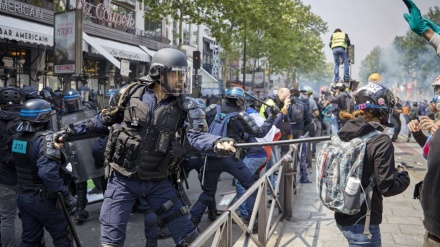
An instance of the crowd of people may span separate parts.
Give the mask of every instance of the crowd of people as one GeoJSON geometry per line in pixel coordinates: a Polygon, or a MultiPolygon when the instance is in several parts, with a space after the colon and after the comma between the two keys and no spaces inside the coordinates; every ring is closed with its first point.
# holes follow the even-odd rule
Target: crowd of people
{"type": "MultiPolygon", "coordinates": [[[[72,232],[60,206],[61,200],[71,212],[76,224],[84,224],[89,216],[86,210],[88,189],[87,181],[92,179],[95,187],[90,193],[103,193],[104,199],[99,218],[101,225],[100,246],[124,246],[127,222],[133,207],[137,205],[136,210],[144,215],[146,246],[157,246],[157,238],[161,235],[170,235],[178,246],[185,246],[198,236],[198,224],[207,208],[209,220],[216,220],[217,214],[215,198],[218,178],[222,172],[230,173],[236,180],[237,195],[241,196],[255,181],[259,174],[275,163],[271,148],[257,146],[237,151],[233,144],[240,142],[256,142],[298,138],[310,130],[314,131],[316,118],[321,116],[310,92],[280,88],[276,90],[261,104],[252,92],[246,92],[241,88],[229,88],[208,106],[204,99],[194,99],[184,96],[191,84],[186,75],[187,64],[185,55],[178,50],[166,48],[157,52],[152,60],[152,66],[148,75],[135,82],[118,89],[111,89],[105,96],[105,108],[99,111],[94,97],[85,80],[78,90],[71,88],[63,92],[46,87],[39,92],[31,86],[20,88],[9,86],[0,89],[1,162],[0,183],[1,240],[2,246],[15,246],[15,219],[18,208],[23,226],[20,246],[45,246],[44,231],[50,232],[54,246],[72,246],[72,232]],[[185,178],[191,170],[197,170],[203,193],[190,209],[176,181],[185,178]],[[231,118],[224,124],[225,132],[216,132],[216,126],[227,114],[231,118]]],[[[249,223],[255,201],[255,193],[241,207],[240,216],[245,225],[249,223]]],[[[307,178],[307,163],[303,162],[301,183],[312,183],[307,178]]],[[[292,145],[283,148],[283,152],[296,147],[292,145]]],[[[257,230],[255,225],[249,229],[257,230]]]]}
{"type": "MultiPolygon", "coordinates": [[[[234,143],[298,139],[306,136],[337,135],[340,140],[348,141],[368,134],[361,183],[362,188],[372,187],[371,208],[363,205],[359,213],[352,215],[334,213],[337,225],[352,246],[381,246],[382,196],[396,196],[409,186],[409,176],[403,164],[395,167],[393,142],[397,142],[401,126],[400,113],[409,129],[407,141],[413,136],[423,149],[428,165],[428,170],[422,185],[417,186],[424,213],[426,231],[423,246],[440,246],[440,203],[437,199],[439,185],[436,152],[440,136],[438,132],[438,98],[440,94],[440,77],[433,82],[434,96],[432,101],[404,102],[377,81],[377,75],[371,76],[369,84],[352,92],[353,87],[346,72],[343,80],[335,80],[329,90],[317,93],[296,88],[278,88],[263,99],[258,99],[255,94],[236,87],[226,89],[221,95],[207,99],[195,99],[185,96],[192,88],[186,56],[178,50],[167,48],[155,52],[148,75],[138,81],[108,92],[105,99],[106,108],[99,110],[87,82],[77,89],[69,88],[63,92],[46,87],[39,92],[31,86],[20,88],[9,86],[0,89],[0,181],[1,247],[15,246],[15,220],[18,208],[22,225],[21,246],[45,246],[44,231],[50,232],[54,246],[73,246],[72,233],[62,206],[73,212],[74,219],[79,225],[87,221],[87,180],[92,179],[95,186],[94,192],[103,193],[104,199],[99,218],[101,225],[100,246],[123,246],[126,236],[127,222],[135,204],[144,216],[146,247],[156,247],[161,228],[167,230],[177,246],[186,246],[199,236],[198,226],[206,209],[210,220],[215,220],[217,216],[215,197],[220,173],[227,172],[236,179],[237,196],[241,196],[255,181],[259,174],[274,164],[272,149],[258,146],[241,150],[234,147],[234,143]],[[191,170],[196,170],[199,176],[202,193],[190,209],[178,181],[185,179],[191,170]],[[394,136],[375,134],[394,125],[394,136]],[[430,135],[426,137],[421,130],[429,131],[430,135]]],[[[440,27],[428,19],[422,17],[416,5],[410,0],[403,0],[409,11],[404,17],[414,32],[429,41],[440,55],[440,27]]],[[[350,42],[346,34],[337,29],[331,39],[337,65],[350,42]]],[[[300,161],[300,183],[310,184],[307,169],[318,154],[315,143],[306,145],[311,157],[300,161]]],[[[249,224],[256,198],[254,192],[240,208],[240,218],[245,224],[249,224]]],[[[294,144],[281,147],[281,153],[297,148],[294,144]]]]}

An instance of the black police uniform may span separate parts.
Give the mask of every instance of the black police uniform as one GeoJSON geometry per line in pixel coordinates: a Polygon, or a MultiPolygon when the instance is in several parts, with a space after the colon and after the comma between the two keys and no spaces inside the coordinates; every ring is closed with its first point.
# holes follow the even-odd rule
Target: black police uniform
{"type": "Polygon", "coordinates": [[[17,202],[22,222],[22,234],[20,246],[44,246],[44,229],[49,232],[53,240],[54,246],[72,246],[71,237],[67,221],[61,209],[56,206],[57,200],[57,193],[60,191],[69,207],[76,205],[76,200],[68,191],[62,178],[61,177],[64,173],[60,164],[61,160],[61,152],[53,148],[53,132],[49,131],[45,131],[41,123],[33,123],[24,119],[43,113],[51,111],[50,104],[43,100],[36,99],[26,102],[21,111],[22,125],[18,127],[19,132],[13,137],[11,153],[16,166],[18,181],[17,192],[18,190],[17,202]],[[42,105],[45,107],[34,109],[27,107],[32,104],[37,105],[42,105]]]}

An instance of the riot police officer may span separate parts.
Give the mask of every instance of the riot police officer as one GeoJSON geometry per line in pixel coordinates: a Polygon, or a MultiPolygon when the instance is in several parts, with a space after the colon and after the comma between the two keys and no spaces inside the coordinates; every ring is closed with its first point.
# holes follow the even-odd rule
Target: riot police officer
{"type": "MultiPolygon", "coordinates": [[[[279,112],[273,113],[268,117],[260,128],[253,118],[246,113],[246,97],[242,88],[234,87],[226,91],[224,104],[220,105],[211,105],[206,109],[207,121],[210,125],[214,122],[217,114],[217,108],[220,107],[221,114],[226,114],[238,112],[237,116],[230,119],[227,125],[227,137],[232,138],[237,142],[242,142],[247,139],[248,134],[260,138],[264,137],[270,129],[279,112]]],[[[208,157],[205,163],[205,175],[202,179],[202,189],[203,191],[198,200],[191,209],[191,220],[194,225],[198,225],[207,207],[212,201],[217,190],[218,179],[222,172],[226,172],[234,176],[246,190],[254,183],[254,176],[242,160],[244,155],[233,157],[226,157],[222,158],[212,157],[208,157]]],[[[246,209],[248,214],[243,216],[243,220],[246,224],[250,217],[255,201],[255,193],[246,200],[246,209]]]]}
{"type": "MultiPolygon", "coordinates": [[[[78,178],[75,182],[76,195],[78,196],[78,205],[75,211],[74,219],[79,225],[89,218],[89,213],[85,210],[87,202],[87,179],[99,177],[103,175],[103,169],[100,168],[96,169],[92,153],[92,147],[98,138],[89,138],[71,142],[65,147],[69,162],[72,163],[73,171],[78,178]]],[[[64,113],[61,117],[60,127],[64,127],[76,122],[87,119],[92,118],[96,115],[96,111],[91,104],[83,104],[83,101],[80,92],[74,89],[69,89],[64,94],[63,105],[64,103],[64,113]]],[[[87,94],[83,92],[84,99],[87,94]]]]}
{"type": "Polygon", "coordinates": [[[18,198],[17,202],[22,222],[22,234],[20,246],[44,246],[44,229],[49,232],[53,240],[54,246],[72,246],[70,233],[67,221],[61,209],[56,206],[57,193],[61,193],[68,208],[76,207],[77,199],[71,195],[64,183],[62,176],[66,170],[61,168],[61,156],[59,144],[53,143],[53,132],[48,130],[49,122],[53,113],[49,102],[41,99],[31,99],[24,103],[21,109],[20,114],[21,123],[18,129],[18,133],[13,137],[11,153],[16,166],[18,181],[18,198]]]}
{"type": "Polygon", "coordinates": [[[20,111],[22,96],[18,88],[12,86],[8,86],[0,89],[0,234],[0,246],[6,247],[15,246],[15,220],[17,208],[16,191],[17,178],[15,166],[10,155],[10,148],[12,141],[11,139],[16,132],[16,130],[20,116],[20,111]]]}
{"type": "Polygon", "coordinates": [[[89,122],[85,122],[67,131],[72,134],[80,134],[112,126],[106,151],[106,158],[109,162],[111,170],[100,214],[101,230],[101,246],[124,246],[127,223],[134,203],[137,198],[144,198],[152,211],[156,213],[167,226],[176,244],[184,245],[193,241],[198,235],[196,228],[192,225],[187,214],[188,210],[182,203],[177,194],[176,190],[168,179],[170,166],[176,165],[185,153],[176,152],[186,138],[192,147],[207,153],[229,156],[235,152],[233,139],[216,136],[206,133],[207,127],[204,113],[194,99],[186,98],[183,94],[191,94],[191,77],[192,68],[188,67],[186,56],[180,51],[168,48],[157,51],[151,61],[151,67],[147,78],[142,78],[142,83],[131,83],[121,94],[121,104],[116,108],[104,109],[93,121],[93,126],[89,122]],[[189,128],[184,128],[186,122],[189,128]]]}
{"type": "Polygon", "coordinates": [[[41,98],[38,92],[34,87],[30,85],[27,85],[21,88],[21,93],[23,97],[23,101],[25,102],[31,99],[39,99],[41,98]]]}
{"type": "Polygon", "coordinates": [[[93,98],[91,95],[91,91],[89,87],[85,85],[84,85],[78,88],[78,90],[83,106],[87,107],[88,109],[97,110],[98,108],[98,104],[93,98]]]}

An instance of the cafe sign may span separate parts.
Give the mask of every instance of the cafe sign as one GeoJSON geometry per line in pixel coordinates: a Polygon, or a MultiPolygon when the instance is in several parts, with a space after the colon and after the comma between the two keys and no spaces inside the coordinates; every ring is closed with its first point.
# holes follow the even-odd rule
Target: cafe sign
{"type": "Polygon", "coordinates": [[[41,8],[36,7],[18,2],[5,0],[0,0],[0,9],[9,12],[22,14],[27,16],[36,18],[43,19],[43,12],[41,8]]]}
{"type": "Polygon", "coordinates": [[[99,3],[97,6],[84,0],[78,0],[76,5],[78,9],[82,9],[83,14],[90,17],[95,17],[99,20],[114,24],[117,26],[122,26],[130,29],[134,29],[135,21],[132,16],[122,15],[118,13],[112,12],[111,9],[105,7],[103,3],[99,3]]]}

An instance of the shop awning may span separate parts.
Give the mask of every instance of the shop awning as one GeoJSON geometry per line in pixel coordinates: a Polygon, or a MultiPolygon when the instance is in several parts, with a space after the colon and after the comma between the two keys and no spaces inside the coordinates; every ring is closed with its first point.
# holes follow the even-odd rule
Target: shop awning
{"type": "Polygon", "coordinates": [[[140,48],[144,51],[152,58],[156,52],[156,51],[151,50],[146,47],[142,45],[139,45],[140,48]]]}
{"type": "MultiPolygon", "coordinates": [[[[106,40],[101,38],[93,37],[89,36],[109,53],[113,56],[119,58],[128,60],[146,62],[150,62],[150,56],[145,52],[137,46],[131,45],[126,44],[114,41],[106,40]]],[[[92,52],[100,54],[102,53],[93,49],[92,49],[92,52]]]]}
{"type": "Polygon", "coordinates": [[[120,61],[115,58],[95,40],[95,38],[90,37],[90,36],[83,32],[83,40],[91,46],[96,51],[98,51],[96,53],[100,54],[106,58],[109,61],[116,67],[119,69],[120,69],[120,61]]]}
{"type": "Polygon", "coordinates": [[[53,46],[53,27],[49,26],[19,19],[1,15],[0,18],[0,38],[32,43],[49,46],[53,46]]]}

